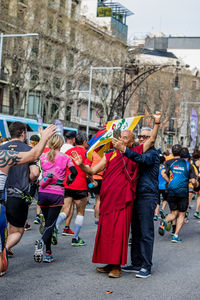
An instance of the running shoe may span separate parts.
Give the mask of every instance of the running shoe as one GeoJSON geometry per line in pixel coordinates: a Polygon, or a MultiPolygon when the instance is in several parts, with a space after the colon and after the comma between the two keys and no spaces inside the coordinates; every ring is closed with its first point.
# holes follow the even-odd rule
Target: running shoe
{"type": "Polygon", "coordinates": [[[54,260],[53,257],[52,253],[45,253],[44,257],[43,258],[43,262],[48,263],[50,263],[54,260]]]}
{"type": "Polygon", "coordinates": [[[159,212],[161,216],[162,219],[165,219],[166,215],[167,215],[166,212],[162,209],[160,209],[159,212]]]}
{"type": "Polygon", "coordinates": [[[43,247],[44,245],[42,240],[36,240],[35,243],[35,247],[34,258],[35,262],[40,262],[38,263],[42,262],[43,256],[43,247]]]}
{"type": "Polygon", "coordinates": [[[200,216],[199,212],[195,212],[194,215],[195,218],[200,219],[200,216]]]}
{"type": "Polygon", "coordinates": [[[172,229],[171,233],[172,237],[175,233],[176,229],[176,225],[172,225],[172,229]]]}
{"type": "Polygon", "coordinates": [[[74,238],[72,238],[72,242],[71,245],[76,247],[81,246],[85,246],[86,244],[86,242],[81,239],[80,238],[79,236],[78,239],[74,238]]]}
{"type": "Polygon", "coordinates": [[[8,254],[6,250],[6,248],[4,248],[2,254],[2,271],[3,273],[7,271],[8,267],[8,254]]]}
{"type": "Polygon", "coordinates": [[[131,264],[129,265],[125,266],[127,267],[122,267],[122,271],[130,273],[139,273],[139,272],[141,268],[140,266],[135,266],[131,264]]]}
{"type": "Polygon", "coordinates": [[[31,225],[27,222],[26,221],[24,228],[25,231],[31,230],[31,225]]]}
{"type": "Polygon", "coordinates": [[[155,214],[154,217],[154,221],[158,221],[158,215],[155,214]]]}
{"type": "Polygon", "coordinates": [[[173,234],[171,242],[176,243],[182,242],[182,241],[179,236],[179,234],[177,237],[174,235],[173,234]]]}
{"type": "Polygon", "coordinates": [[[14,251],[11,247],[7,252],[8,256],[13,256],[14,255],[14,251]]]}
{"type": "Polygon", "coordinates": [[[36,224],[40,224],[40,218],[38,216],[34,219],[33,223],[36,224]]]}
{"type": "Polygon", "coordinates": [[[45,226],[45,219],[43,215],[40,217],[40,224],[39,231],[41,235],[43,234],[45,226]]]}
{"type": "Polygon", "coordinates": [[[136,274],[136,277],[139,278],[147,278],[151,276],[151,271],[147,270],[148,269],[141,268],[139,272],[139,273],[136,274]]]}
{"type": "Polygon", "coordinates": [[[70,227],[65,227],[63,230],[62,235],[65,236],[70,236],[74,235],[74,231],[71,230],[70,227]]]}
{"type": "Polygon", "coordinates": [[[171,226],[172,226],[171,222],[168,222],[166,226],[166,231],[170,232],[169,231],[171,230],[171,226]]]}
{"type": "Polygon", "coordinates": [[[167,223],[167,221],[162,219],[160,222],[160,226],[159,227],[158,232],[161,236],[165,236],[164,235],[166,229],[167,223]]]}
{"type": "Polygon", "coordinates": [[[51,244],[53,245],[57,245],[58,241],[58,230],[55,226],[54,228],[51,239],[51,244]]]}

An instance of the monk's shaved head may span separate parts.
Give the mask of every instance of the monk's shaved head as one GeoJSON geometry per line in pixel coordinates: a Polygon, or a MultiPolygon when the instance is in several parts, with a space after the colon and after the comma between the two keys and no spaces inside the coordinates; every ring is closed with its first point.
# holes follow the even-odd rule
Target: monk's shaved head
{"type": "Polygon", "coordinates": [[[133,132],[129,130],[125,130],[121,132],[121,138],[124,142],[127,147],[131,147],[133,145],[135,136],[133,132]]]}
{"type": "Polygon", "coordinates": [[[135,138],[135,134],[131,131],[127,129],[127,130],[122,131],[123,134],[123,132],[129,134],[130,137],[134,139],[135,138]]]}

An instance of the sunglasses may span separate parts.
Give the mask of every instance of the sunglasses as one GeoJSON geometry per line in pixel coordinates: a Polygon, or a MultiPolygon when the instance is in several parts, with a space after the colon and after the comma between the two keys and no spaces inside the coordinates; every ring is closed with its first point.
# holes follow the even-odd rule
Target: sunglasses
{"type": "Polygon", "coordinates": [[[143,135],[139,135],[138,138],[141,139],[141,138],[146,139],[151,137],[149,136],[143,135]]]}

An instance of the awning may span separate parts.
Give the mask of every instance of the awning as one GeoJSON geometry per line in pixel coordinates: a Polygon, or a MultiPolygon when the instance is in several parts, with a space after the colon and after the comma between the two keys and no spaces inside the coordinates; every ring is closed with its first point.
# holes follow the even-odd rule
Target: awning
{"type": "Polygon", "coordinates": [[[29,122],[25,123],[34,131],[38,131],[38,124],[33,123],[29,122]]]}
{"type": "Polygon", "coordinates": [[[10,134],[9,132],[7,123],[5,119],[1,119],[0,122],[0,138],[6,137],[4,138],[10,138],[10,134]]]}

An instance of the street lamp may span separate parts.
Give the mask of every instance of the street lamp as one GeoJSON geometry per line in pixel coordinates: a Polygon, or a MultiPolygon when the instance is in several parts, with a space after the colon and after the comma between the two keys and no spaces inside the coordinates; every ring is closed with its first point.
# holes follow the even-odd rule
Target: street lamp
{"type": "Polygon", "coordinates": [[[4,38],[13,37],[37,37],[40,35],[37,33],[33,33],[17,34],[7,34],[1,33],[0,36],[0,75],[1,73],[2,57],[3,41],[4,38]]]}
{"type": "Polygon", "coordinates": [[[93,71],[94,70],[120,70],[123,68],[121,67],[95,67],[91,66],[90,69],[90,75],[89,90],[82,91],[80,90],[70,90],[70,92],[75,92],[88,93],[88,112],[87,123],[86,130],[87,138],[89,135],[90,118],[90,111],[91,101],[92,87],[93,71]]]}

